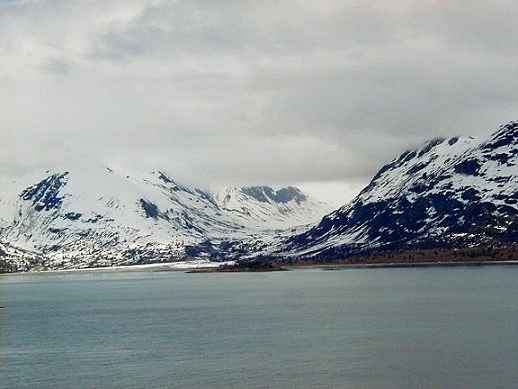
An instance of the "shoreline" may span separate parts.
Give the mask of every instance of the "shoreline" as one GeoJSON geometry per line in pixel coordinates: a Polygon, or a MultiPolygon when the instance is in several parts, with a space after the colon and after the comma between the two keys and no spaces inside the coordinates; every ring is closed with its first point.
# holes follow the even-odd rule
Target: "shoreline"
{"type": "Polygon", "coordinates": [[[470,261],[434,261],[412,262],[390,262],[352,263],[334,263],[330,262],[326,263],[300,264],[280,264],[279,269],[258,269],[253,271],[236,268],[231,268],[231,270],[217,270],[223,266],[233,266],[235,261],[219,262],[212,262],[211,261],[188,261],[161,263],[134,265],[127,265],[107,267],[49,270],[37,270],[25,272],[0,273],[0,276],[25,275],[66,274],[106,272],[106,273],[117,272],[184,272],[188,274],[213,273],[260,273],[284,270],[292,270],[319,269],[325,271],[332,271],[352,269],[372,269],[395,268],[416,268],[439,267],[475,267],[498,266],[518,266],[518,260],[508,260],[498,261],[492,260],[470,261]]]}
{"type": "Polygon", "coordinates": [[[180,272],[198,269],[212,269],[224,265],[230,265],[234,263],[233,261],[221,262],[213,262],[205,260],[198,260],[196,261],[185,261],[158,263],[131,265],[127,265],[104,267],[95,267],[71,269],[41,270],[33,270],[25,272],[0,273],[0,277],[8,275],[28,275],[63,274],[87,273],[96,272],[134,272],[138,271],[151,272],[165,272],[176,271],[180,272]]]}
{"type": "Polygon", "coordinates": [[[507,260],[505,261],[459,261],[455,262],[451,261],[444,261],[410,262],[397,262],[375,263],[333,263],[311,264],[294,264],[286,265],[285,267],[291,270],[302,269],[315,269],[330,270],[357,269],[395,268],[415,268],[438,267],[469,267],[492,266],[518,266],[518,260],[507,260]]]}

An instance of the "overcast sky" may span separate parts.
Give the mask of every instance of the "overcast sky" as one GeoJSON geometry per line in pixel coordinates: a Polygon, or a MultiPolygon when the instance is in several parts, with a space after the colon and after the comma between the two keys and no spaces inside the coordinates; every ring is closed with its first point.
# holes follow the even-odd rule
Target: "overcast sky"
{"type": "Polygon", "coordinates": [[[518,118],[518,1],[397,0],[371,1],[299,1],[191,0],[187,1],[101,0],[0,0],[0,163],[4,169],[51,162],[65,165],[78,160],[98,160],[114,166],[165,169],[184,180],[218,183],[303,183],[312,190],[334,191],[333,197],[345,197],[368,180],[381,165],[412,145],[438,135],[485,135],[500,124],[518,118]]]}

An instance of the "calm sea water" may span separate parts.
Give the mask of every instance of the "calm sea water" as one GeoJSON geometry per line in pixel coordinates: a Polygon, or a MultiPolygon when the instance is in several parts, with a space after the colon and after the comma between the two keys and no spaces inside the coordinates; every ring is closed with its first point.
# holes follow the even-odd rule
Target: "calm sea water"
{"type": "Polygon", "coordinates": [[[25,275],[0,277],[0,305],[8,307],[0,311],[0,388],[348,388],[515,388],[518,384],[518,267],[486,267],[481,268],[363,269],[334,271],[310,270],[255,274],[199,274],[139,272],[25,275]]]}

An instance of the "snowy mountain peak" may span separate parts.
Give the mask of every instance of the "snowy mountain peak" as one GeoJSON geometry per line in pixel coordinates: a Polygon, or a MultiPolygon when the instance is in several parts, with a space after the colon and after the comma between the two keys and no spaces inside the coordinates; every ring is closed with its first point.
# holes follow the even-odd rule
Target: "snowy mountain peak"
{"type": "Polygon", "coordinates": [[[218,197],[223,205],[230,201],[234,196],[238,195],[245,196],[252,200],[255,200],[262,203],[279,204],[285,204],[293,202],[300,204],[308,200],[307,196],[298,188],[292,186],[284,187],[276,190],[268,186],[251,186],[235,187],[226,187],[219,193],[218,197]]]}
{"type": "Polygon", "coordinates": [[[512,122],[501,127],[485,141],[472,138],[440,138],[429,141],[417,149],[407,151],[380,169],[366,188],[348,204],[328,215],[315,227],[303,233],[289,238],[283,252],[292,255],[328,255],[341,256],[373,250],[392,249],[410,249],[436,247],[470,247],[474,245],[512,245],[518,234],[518,122],[512,122]]]}
{"type": "Polygon", "coordinates": [[[510,147],[514,149],[518,146],[518,121],[512,121],[507,124],[500,127],[487,141],[483,143],[481,148],[486,152],[490,152],[500,148],[508,148],[510,147]]]}
{"type": "Polygon", "coordinates": [[[253,220],[256,225],[268,225],[270,229],[279,229],[318,222],[323,215],[331,210],[329,206],[306,195],[300,189],[291,186],[277,189],[274,189],[268,186],[247,186],[243,187],[233,186],[229,186],[217,191],[214,195],[214,200],[222,210],[231,212],[238,220],[244,218],[244,219],[253,220]]]}
{"type": "Polygon", "coordinates": [[[244,187],[240,190],[245,194],[256,199],[261,202],[280,203],[285,204],[291,201],[295,201],[296,203],[300,203],[306,201],[307,197],[298,188],[291,186],[286,187],[275,190],[270,187],[266,186],[253,186],[249,187],[244,187]]]}
{"type": "Polygon", "coordinates": [[[47,177],[38,183],[27,188],[20,195],[21,199],[25,201],[31,201],[36,211],[49,210],[58,208],[61,206],[63,199],[60,195],[60,189],[67,184],[68,178],[68,172],[60,174],[54,174],[47,177]]]}
{"type": "Polygon", "coordinates": [[[126,172],[94,164],[78,168],[41,170],[13,178],[0,178],[0,241],[9,242],[12,252],[32,252],[44,261],[45,266],[54,268],[67,267],[100,266],[184,259],[190,255],[185,248],[210,240],[227,239],[241,239],[252,234],[272,233],[276,230],[318,221],[329,209],[325,204],[309,199],[298,189],[289,187],[275,190],[266,186],[241,188],[237,187],[225,191],[225,195],[179,182],[170,175],[160,170],[149,173],[126,172]]]}

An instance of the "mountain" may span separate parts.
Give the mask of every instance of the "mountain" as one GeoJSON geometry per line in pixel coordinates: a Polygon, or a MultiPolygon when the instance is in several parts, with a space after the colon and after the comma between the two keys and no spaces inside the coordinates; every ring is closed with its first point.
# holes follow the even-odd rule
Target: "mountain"
{"type": "Polygon", "coordinates": [[[267,186],[226,187],[211,191],[180,183],[160,170],[147,174],[130,174],[103,167],[86,166],[71,170],[54,169],[3,179],[0,183],[0,271],[13,271],[40,268],[49,269],[148,263],[201,258],[220,259],[247,259],[265,256],[295,260],[308,258],[335,259],[380,252],[438,249],[507,248],[517,246],[518,239],[518,121],[501,127],[487,139],[454,137],[432,139],[416,149],[407,151],[381,168],[364,190],[349,203],[322,218],[329,210],[326,205],[312,199],[295,187],[274,189],[267,186]]]}
{"type": "Polygon", "coordinates": [[[0,185],[0,241],[7,247],[0,258],[0,263],[9,264],[19,263],[21,270],[36,266],[47,268],[74,268],[172,261],[208,255],[190,248],[212,240],[238,240],[254,234],[274,234],[293,225],[315,223],[330,209],[326,205],[310,198],[295,187],[275,189],[266,186],[232,187],[211,191],[180,183],[164,172],[158,171],[147,174],[129,174],[98,166],[85,166],[71,170],[52,169],[10,178],[4,178],[0,185]]]}
{"type": "Polygon", "coordinates": [[[247,225],[252,225],[256,228],[283,229],[290,227],[311,223],[315,223],[323,217],[323,210],[330,208],[323,203],[311,199],[299,189],[291,186],[275,190],[267,186],[254,186],[238,187],[234,186],[221,189],[215,193],[214,200],[220,208],[233,213],[233,218],[247,225]]]}
{"type": "Polygon", "coordinates": [[[343,258],[350,255],[380,251],[446,248],[499,247],[513,246],[518,240],[518,122],[512,122],[501,127],[487,139],[463,138],[458,137],[433,139],[417,149],[407,151],[380,169],[366,188],[348,204],[326,216],[316,226],[299,234],[295,234],[276,246],[275,251],[269,254],[294,257],[343,258]]]}
{"type": "Polygon", "coordinates": [[[42,262],[42,258],[35,253],[30,251],[21,249],[14,247],[7,243],[0,242],[0,273],[14,272],[27,271],[42,262]]]}

